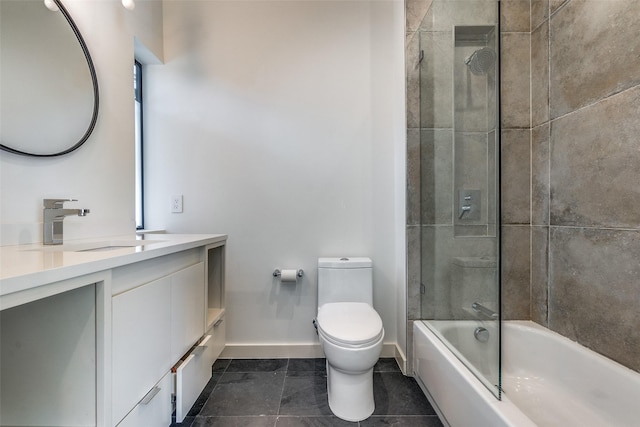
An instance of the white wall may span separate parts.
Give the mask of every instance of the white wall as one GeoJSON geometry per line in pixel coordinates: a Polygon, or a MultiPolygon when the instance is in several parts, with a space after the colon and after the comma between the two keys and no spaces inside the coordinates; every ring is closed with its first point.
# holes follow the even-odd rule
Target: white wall
{"type": "Polygon", "coordinates": [[[404,76],[403,53],[404,36],[403,5],[401,1],[164,1],[165,65],[149,66],[146,72],[145,110],[147,227],[183,233],[228,233],[227,265],[228,344],[307,344],[318,342],[311,321],[316,312],[316,262],[322,256],[370,256],[374,262],[374,304],[384,320],[387,343],[404,338],[404,297],[404,76]],[[280,285],[272,277],[273,268],[303,268],[307,274],[297,286],[280,285]],[[184,194],[184,214],[170,214],[170,196],[184,194]]]}
{"type": "MultiPolygon", "coordinates": [[[[134,134],[132,84],[133,40],[135,34],[150,48],[162,52],[162,7],[159,1],[138,1],[135,12],[125,10],[119,1],[99,1],[63,0],[87,42],[97,70],[100,89],[100,113],[94,133],[83,147],[66,156],[49,159],[31,159],[0,151],[0,245],[41,242],[42,199],[54,197],[79,199],[78,203],[68,205],[92,209],[91,213],[85,218],[71,217],[65,220],[65,235],[67,239],[102,236],[131,232],[135,229],[134,214],[134,134]]],[[[39,121],[34,117],[33,126],[38,126],[39,121]]],[[[43,145],[47,142],[45,132],[42,139],[43,145]]]]}

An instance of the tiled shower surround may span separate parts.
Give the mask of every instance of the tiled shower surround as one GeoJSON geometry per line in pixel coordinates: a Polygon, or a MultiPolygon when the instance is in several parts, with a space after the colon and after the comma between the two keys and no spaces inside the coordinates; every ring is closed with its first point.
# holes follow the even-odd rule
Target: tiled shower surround
{"type": "MultiPolygon", "coordinates": [[[[636,0],[501,0],[501,118],[502,276],[503,316],[507,319],[531,319],[634,370],[640,371],[640,220],[640,37],[640,3],[636,0]]],[[[406,0],[407,139],[408,167],[407,197],[408,287],[408,324],[439,304],[437,295],[420,305],[421,255],[421,232],[426,241],[438,222],[432,208],[452,200],[454,196],[421,190],[421,174],[426,173],[419,157],[431,157],[426,167],[435,169],[435,173],[450,177],[453,160],[440,148],[451,140],[442,134],[449,111],[430,112],[428,103],[420,99],[419,39],[427,33],[436,38],[434,20],[439,10],[466,5],[468,14],[478,14],[477,6],[492,0],[406,0]],[[425,125],[425,115],[434,119],[425,125]]],[[[411,360],[411,327],[408,328],[408,356],[411,360]]],[[[429,96],[439,96],[434,87],[429,96]]],[[[441,57],[434,54],[430,59],[437,61],[441,57]]]]}

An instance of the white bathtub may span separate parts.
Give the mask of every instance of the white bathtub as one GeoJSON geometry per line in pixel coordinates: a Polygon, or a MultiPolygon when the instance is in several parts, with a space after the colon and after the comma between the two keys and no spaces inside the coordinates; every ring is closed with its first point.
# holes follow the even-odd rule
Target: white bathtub
{"type": "MultiPolygon", "coordinates": [[[[532,322],[502,322],[502,401],[498,401],[458,358],[442,343],[437,334],[456,337],[473,336],[473,331],[480,323],[473,321],[430,321],[435,332],[417,320],[414,324],[414,370],[419,383],[445,423],[453,427],[534,427],[606,427],[640,426],[640,374],[624,367],[578,344],[532,322]]],[[[459,345],[475,347],[480,344],[473,339],[460,339],[459,345]]],[[[463,354],[475,355],[476,348],[463,350],[463,354]]]]}

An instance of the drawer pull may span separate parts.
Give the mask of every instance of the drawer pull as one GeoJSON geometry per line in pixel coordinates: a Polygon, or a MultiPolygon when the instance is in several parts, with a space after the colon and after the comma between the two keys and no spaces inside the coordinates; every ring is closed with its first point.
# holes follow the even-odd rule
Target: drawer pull
{"type": "Polygon", "coordinates": [[[211,338],[211,335],[207,335],[200,343],[198,346],[201,347],[206,347],[208,346],[208,342],[211,338]]]}
{"type": "Polygon", "coordinates": [[[161,391],[160,387],[155,386],[145,395],[139,403],[140,404],[145,405],[149,404],[154,397],[161,391]]]}
{"type": "Polygon", "coordinates": [[[221,318],[213,325],[214,328],[219,326],[223,321],[225,319],[221,318]]]}
{"type": "Polygon", "coordinates": [[[211,338],[211,335],[206,335],[202,340],[194,349],[193,352],[197,354],[201,354],[208,346],[208,342],[211,338]]]}

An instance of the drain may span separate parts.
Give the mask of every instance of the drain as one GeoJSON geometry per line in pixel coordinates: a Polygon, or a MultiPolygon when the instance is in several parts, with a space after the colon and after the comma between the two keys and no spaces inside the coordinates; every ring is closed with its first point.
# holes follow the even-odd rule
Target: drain
{"type": "Polygon", "coordinates": [[[490,337],[490,333],[489,332],[486,328],[482,327],[477,327],[474,331],[474,335],[475,339],[483,343],[488,341],[490,337]]]}

